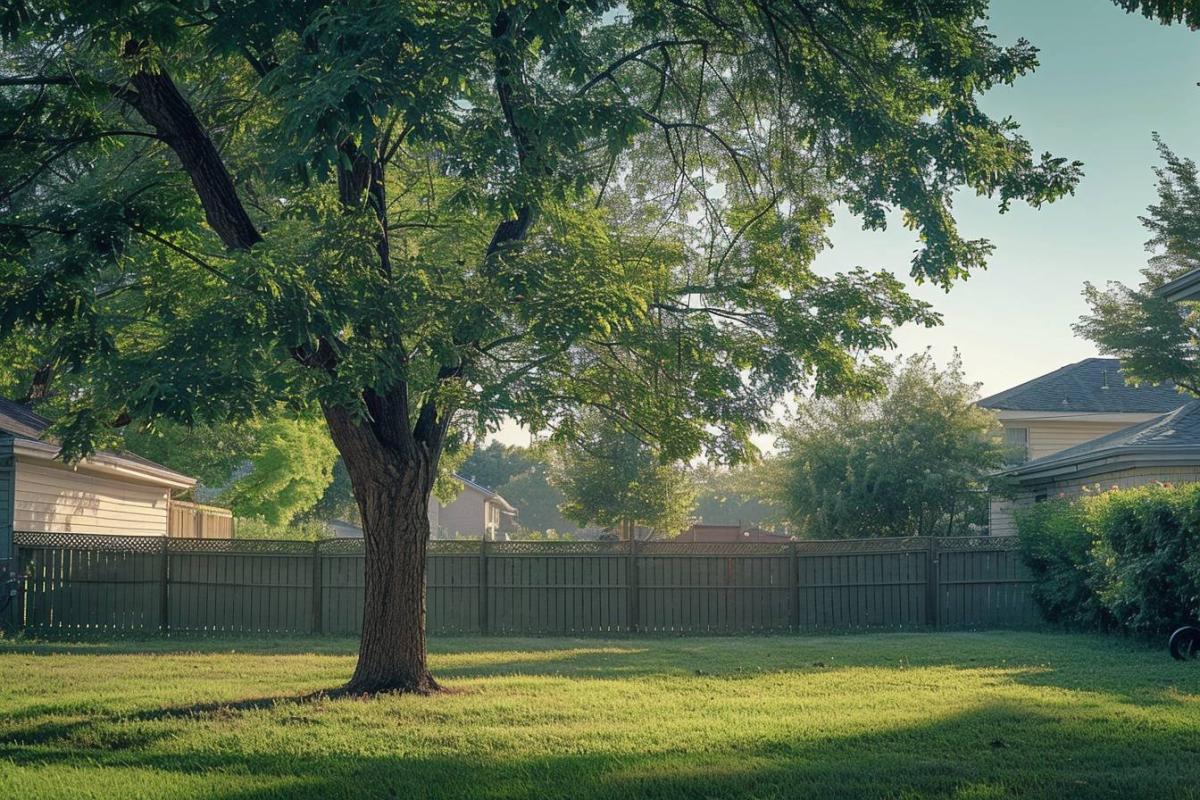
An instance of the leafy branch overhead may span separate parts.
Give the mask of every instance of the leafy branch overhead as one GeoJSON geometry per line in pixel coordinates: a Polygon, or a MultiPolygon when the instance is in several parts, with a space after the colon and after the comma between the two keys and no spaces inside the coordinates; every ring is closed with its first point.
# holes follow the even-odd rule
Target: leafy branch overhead
{"type": "Polygon", "coordinates": [[[926,6],[899,2],[592,2],[323,4],[314,2],[112,3],[15,0],[0,18],[0,338],[23,355],[13,367],[30,399],[50,403],[72,455],[103,443],[114,424],[242,420],[285,405],[308,414],[319,404],[340,449],[360,448],[395,466],[434,462],[453,431],[491,426],[507,414],[536,428],[570,430],[581,409],[598,409],[632,434],[657,438],[668,460],[706,449],[733,458],[782,393],[805,386],[829,394],[875,387],[877,374],[860,368],[862,353],[888,346],[897,323],[937,324],[937,316],[891,276],[862,270],[826,277],[810,269],[838,203],[877,229],[894,208],[922,236],[912,275],[945,287],[983,266],[991,246],[958,233],[950,201],[958,189],[1039,205],[1073,189],[1079,164],[1034,152],[1009,120],[992,120],[977,107],[978,94],[1032,70],[1037,52],[1025,41],[1000,47],[982,24],[983,1],[926,6]]]}

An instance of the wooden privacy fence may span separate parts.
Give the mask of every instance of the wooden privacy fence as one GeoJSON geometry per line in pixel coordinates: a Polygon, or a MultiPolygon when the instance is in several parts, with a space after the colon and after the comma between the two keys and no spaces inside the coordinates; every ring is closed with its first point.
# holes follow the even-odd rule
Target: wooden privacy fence
{"type": "MultiPolygon", "coordinates": [[[[1041,623],[1030,595],[1031,583],[1011,537],[958,537],[720,544],[657,542],[525,542],[431,541],[427,577],[428,629],[433,634],[721,634],[882,629],[1024,627],[1041,623]]],[[[17,624],[31,631],[70,630],[153,632],[347,634],[359,631],[363,598],[362,541],[334,540],[321,543],[17,533],[15,563],[21,584],[16,606],[17,624]]]]}
{"type": "Polygon", "coordinates": [[[211,539],[231,539],[234,534],[234,520],[230,509],[175,500],[171,500],[169,505],[168,528],[168,536],[180,538],[211,539]]]}

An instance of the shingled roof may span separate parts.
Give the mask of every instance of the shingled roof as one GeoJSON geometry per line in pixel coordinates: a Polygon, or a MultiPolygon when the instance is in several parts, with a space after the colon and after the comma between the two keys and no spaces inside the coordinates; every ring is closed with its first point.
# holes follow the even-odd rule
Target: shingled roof
{"type": "Polygon", "coordinates": [[[1008,470],[1004,473],[1020,479],[1067,471],[1078,471],[1085,465],[1094,465],[1101,462],[1115,469],[1121,466],[1117,463],[1139,458],[1161,461],[1200,463],[1200,400],[1192,400],[1180,408],[1152,419],[1038,459],[1032,460],[1008,470]]]}
{"type": "MultiPolygon", "coordinates": [[[[18,440],[45,451],[49,458],[57,455],[58,443],[45,433],[50,425],[48,420],[22,404],[0,397],[0,435],[8,434],[18,440]]],[[[138,467],[152,472],[157,476],[178,483],[194,485],[196,480],[136,454],[126,451],[99,451],[89,456],[89,460],[99,463],[106,463],[127,467],[138,467]]]]}
{"type": "Polygon", "coordinates": [[[995,410],[1098,413],[1165,413],[1176,409],[1188,402],[1188,397],[1182,394],[1170,383],[1155,386],[1148,384],[1131,385],[1125,382],[1119,359],[1111,358],[1087,358],[978,401],[978,406],[995,410]]]}
{"type": "Polygon", "coordinates": [[[0,432],[34,440],[40,440],[44,432],[49,425],[48,421],[25,406],[0,397],[0,432]]]}

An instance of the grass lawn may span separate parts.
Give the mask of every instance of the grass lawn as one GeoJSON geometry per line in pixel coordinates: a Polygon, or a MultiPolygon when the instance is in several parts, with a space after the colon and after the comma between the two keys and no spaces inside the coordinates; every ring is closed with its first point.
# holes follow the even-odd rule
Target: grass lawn
{"type": "Polygon", "coordinates": [[[878,797],[1200,797],[1200,663],[1173,663],[1165,653],[1108,638],[1025,633],[913,634],[791,638],[571,640],[555,639],[443,639],[432,642],[434,671],[455,692],[430,698],[296,699],[344,681],[352,670],[354,643],[346,640],[218,641],[79,643],[0,641],[0,798],[71,797],[693,798],[878,797]]]}

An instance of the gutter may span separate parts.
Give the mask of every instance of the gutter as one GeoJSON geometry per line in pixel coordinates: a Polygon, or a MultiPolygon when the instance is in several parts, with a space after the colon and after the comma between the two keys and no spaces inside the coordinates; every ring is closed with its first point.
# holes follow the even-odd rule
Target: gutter
{"type": "Polygon", "coordinates": [[[1062,477],[1091,475],[1111,471],[1112,467],[1131,468],[1154,466],[1200,466],[1200,445],[1178,446],[1145,446],[1098,451],[1083,458],[1039,465],[1026,471],[1019,467],[995,474],[999,476],[1011,477],[1022,483],[1051,480],[1062,477]]]}
{"type": "Polygon", "coordinates": [[[38,460],[53,462],[73,470],[81,467],[105,474],[140,480],[175,489],[192,489],[196,484],[197,480],[160,466],[153,466],[124,458],[117,454],[105,451],[100,451],[80,460],[74,465],[69,465],[57,459],[61,448],[55,445],[22,437],[13,437],[13,453],[38,460]]]}
{"type": "Polygon", "coordinates": [[[1190,271],[1175,279],[1164,284],[1155,290],[1153,294],[1170,302],[1175,302],[1200,298],[1200,268],[1190,271]]]}

